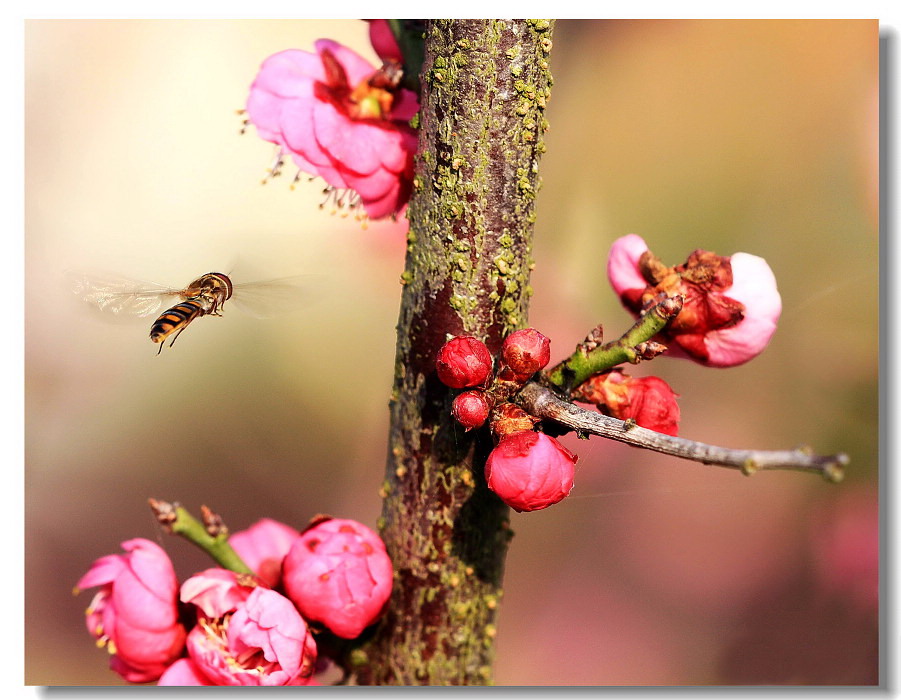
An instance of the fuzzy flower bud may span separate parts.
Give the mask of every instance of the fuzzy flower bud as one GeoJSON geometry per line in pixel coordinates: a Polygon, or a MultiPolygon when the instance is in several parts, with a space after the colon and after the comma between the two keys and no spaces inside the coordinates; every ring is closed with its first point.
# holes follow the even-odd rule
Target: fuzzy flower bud
{"type": "Polygon", "coordinates": [[[533,328],[528,328],[514,332],[505,338],[501,348],[501,354],[505,364],[517,375],[526,378],[543,369],[548,363],[550,359],[550,339],[533,328]]]}
{"type": "Polygon", "coordinates": [[[385,609],[391,593],[393,578],[393,568],[382,541],[375,532],[358,522],[346,519],[328,519],[320,521],[305,531],[292,547],[284,561],[284,583],[287,594],[307,620],[320,622],[338,636],[349,639],[357,637],[365,628],[377,620],[385,609]]]}
{"type": "Polygon", "coordinates": [[[489,412],[489,404],[483,391],[471,390],[459,394],[454,400],[452,406],[452,413],[455,419],[468,430],[480,427],[487,419],[489,412]]]}
{"type": "Polygon", "coordinates": [[[763,258],[740,252],[726,258],[704,250],[695,250],[683,264],[668,268],[649,251],[643,239],[631,233],[616,240],[612,245],[607,266],[608,278],[624,306],[634,314],[639,314],[644,305],[661,293],[671,296],[680,295],[683,299],[682,310],[660,335],[670,344],[670,355],[687,357],[707,366],[728,367],[745,363],[763,351],[775,331],[781,311],[781,300],[772,271],[763,258]]]}
{"type": "Polygon", "coordinates": [[[622,420],[633,419],[639,426],[674,436],[678,434],[678,424],[680,417],[680,408],[676,400],[678,396],[664,380],[654,376],[640,377],[631,377],[616,369],[609,372],[595,375],[578,387],[573,393],[573,398],[579,401],[595,404],[603,413],[622,420]]]}
{"type": "Polygon", "coordinates": [[[573,487],[574,467],[578,457],[567,449],[554,438],[541,433],[521,431],[502,438],[486,460],[485,474],[488,485],[502,500],[517,511],[531,511],[543,509],[558,502],[568,495],[573,487]]]}
{"type": "Polygon", "coordinates": [[[77,583],[78,589],[100,586],[86,613],[88,630],[110,654],[110,667],[129,682],[142,683],[158,679],[168,665],[181,655],[185,642],[185,630],[179,619],[177,604],[177,581],[171,562],[162,548],[148,540],[137,538],[121,543],[126,554],[105,556],[95,561],[91,568],[77,583]]]}
{"type": "Polygon", "coordinates": [[[458,336],[445,343],[439,351],[436,360],[436,368],[439,379],[446,385],[452,388],[463,388],[476,386],[484,383],[490,375],[493,367],[492,357],[486,345],[476,338],[469,336],[458,336]]]}

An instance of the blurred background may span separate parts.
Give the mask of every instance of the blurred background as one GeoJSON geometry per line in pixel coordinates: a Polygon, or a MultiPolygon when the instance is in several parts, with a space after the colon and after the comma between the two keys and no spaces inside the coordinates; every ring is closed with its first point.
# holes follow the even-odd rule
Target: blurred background
{"type": "MultiPolygon", "coordinates": [[[[613,338],[631,323],[605,282],[605,255],[615,237],[637,232],[668,265],[680,262],[695,248],[763,255],[774,269],[785,305],[780,327],[766,353],[745,366],[717,371],[663,357],[633,371],[661,375],[681,396],[681,436],[731,447],[788,448],[807,443],[823,454],[843,450],[852,458],[846,481],[837,486],[807,474],[768,472],[751,477],[601,441],[564,440],[581,455],[572,496],[547,511],[511,515],[513,531],[497,640],[496,683],[503,685],[868,684],[878,683],[878,179],[878,27],[876,21],[580,21],[559,21],[550,65],[555,77],[538,205],[531,324],[552,338],[556,362],[599,321],[613,338]]],[[[374,525],[379,512],[406,222],[360,223],[320,209],[321,183],[304,181],[291,191],[292,172],[261,186],[274,151],[251,130],[240,136],[241,109],[261,60],[285,48],[310,49],[315,38],[330,36],[374,60],[363,21],[31,21],[26,23],[25,683],[40,685],[120,684],[84,628],[83,612],[93,594],[70,591],[92,562],[134,536],[159,541],[183,578],[210,564],[187,544],[160,533],[146,504],[149,497],[179,501],[195,512],[207,503],[236,531],[265,515],[299,527],[320,511],[374,525]],[[200,320],[160,356],[148,337],[150,319],[112,322],[68,293],[65,270],[104,271],[180,287],[207,270],[232,271],[236,281],[304,274],[303,296],[295,312],[265,322],[226,308],[223,318],[200,320]]]]}

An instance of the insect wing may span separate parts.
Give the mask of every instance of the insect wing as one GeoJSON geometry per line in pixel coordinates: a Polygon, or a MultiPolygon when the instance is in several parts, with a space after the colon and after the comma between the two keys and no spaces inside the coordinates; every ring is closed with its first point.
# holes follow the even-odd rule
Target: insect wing
{"type": "Polygon", "coordinates": [[[69,272],[68,276],[71,290],[80,298],[103,311],[119,315],[126,315],[142,317],[150,316],[158,312],[164,303],[169,303],[175,298],[184,298],[182,291],[173,288],[123,277],[85,274],[69,272]]]}
{"type": "Polygon", "coordinates": [[[257,318],[270,318],[297,310],[304,295],[304,276],[294,276],[253,283],[239,283],[234,285],[231,301],[241,311],[257,318]]]}

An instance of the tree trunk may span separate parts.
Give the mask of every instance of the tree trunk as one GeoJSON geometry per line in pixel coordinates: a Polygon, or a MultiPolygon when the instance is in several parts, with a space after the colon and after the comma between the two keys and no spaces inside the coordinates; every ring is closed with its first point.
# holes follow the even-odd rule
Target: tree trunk
{"type": "Polygon", "coordinates": [[[484,486],[483,465],[492,444],[486,428],[466,433],[450,416],[453,392],[438,381],[434,365],[437,352],[450,335],[471,334],[483,340],[494,354],[508,332],[526,325],[538,161],[543,150],[544,110],[551,84],[548,61],[553,23],[547,20],[432,20],[427,23],[421,82],[420,138],[413,195],[408,212],[410,223],[398,332],[383,509],[379,526],[395,568],[395,586],[388,611],[369,642],[354,655],[356,681],[363,684],[454,685],[489,684],[506,548],[511,536],[508,507],[484,486]]]}

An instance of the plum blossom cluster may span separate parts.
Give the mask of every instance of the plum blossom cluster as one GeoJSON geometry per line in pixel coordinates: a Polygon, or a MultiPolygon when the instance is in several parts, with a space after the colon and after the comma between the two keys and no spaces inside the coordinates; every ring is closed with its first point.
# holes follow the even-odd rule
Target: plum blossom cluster
{"type": "Polygon", "coordinates": [[[214,567],[193,575],[179,585],[172,563],[161,546],[142,538],[122,542],[124,553],[100,557],[79,581],[76,589],[99,588],[86,611],[87,628],[98,644],[110,653],[110,668],[132,684],[157,681],[159,685],[238,685],[249,686],[316,685],[315,673],[325,668],[328,661],[316,639],[328,634],[352,640],[380,618],[390,598],[393,576],[392,565],[381,539],[371,530],[357,521],[319,516],[303,532],[268,518],[230,537],[228,543],[254,573],[246,574],[214,567]]]}
{"type": "Polygon", "coordinates": [[[413,158],[417,144],[417,133],[410,123],[419,108],[418,94],[400,86],[403,73],[400,51],[385,19],[370,22],[371,42],[383,63],[378,68],[349,48],[329,39],[315,41],[315,53],[291,48],[275,54],[265,60],[251,86],[245,110],[247,123],[253,124],[261,138],[277,145],[278,155],[269,175],[278,175],[286,157],[290,157],[300,172],[321,177],[327,184],[326,191],[338,209],[364,210],[366,217],[377,219],[398,214],[408,202],[413,183],[413,158]]]}
{"type": "MultiPolygon", "coordinates": [[[[594,405],[601,413],[676,437],[681,416],[676,394],[666,381],[656,376],[631,377],[617,365],[625,361],[636,362],[664,353],[693,360],[708,367],[727,367],[744,363],[763,351],[774,332],[782,306],[771,269],[762,258],[739,252],[726,258],[704,250],[695,250],[684,264],[668,268],[651,253],[642,239],[632,234],[614,241],[607,267],[610,281],[625,307],[640,319],[657,304],[670,302],[666,325],[633,345],[625,334],[619,341],[601,347],[601,328],[595,330],[569,359],[543,375],[543,381],[577,401],[594,405]]],[[[496,444],[486,460],[485,477],[489,488],[516,511],[540,510],[560,501],[572,491],[576,456],[553,437],[535,429],[541,421],[512,402],[517,392],[550,361],[550,339],[531,328],[513,332],[503,342],[496,364],[485,344],[473,336],[452,337],[440,350],[436,359],[437,377],[448,387],[463,390],[453,398],[452,415],[468,432],[488,423],[496,444]]]]}
{"type": "Polygon", "coordinates": [[[550,340],[536,329],[528,328],[510,333],[501,346],[496,369],[494,360],[483,342],[471,336],[460,336],[450,339],[440,350],[436,359],[436,369],[439,379],[450,388],[467,389],[455,397],[452,406],[453,417],[468,431],[480,427],[490,419],[490,428],[497,442],[486,463],[485,476],[488,486],[506,503],[518,511],[540,510],[560,501],[572,490],[577,457],[553,437],[533,430],[538,420],[510,402],[509,398],[537,373],[547,365],[550,359],[550,340]]]}

